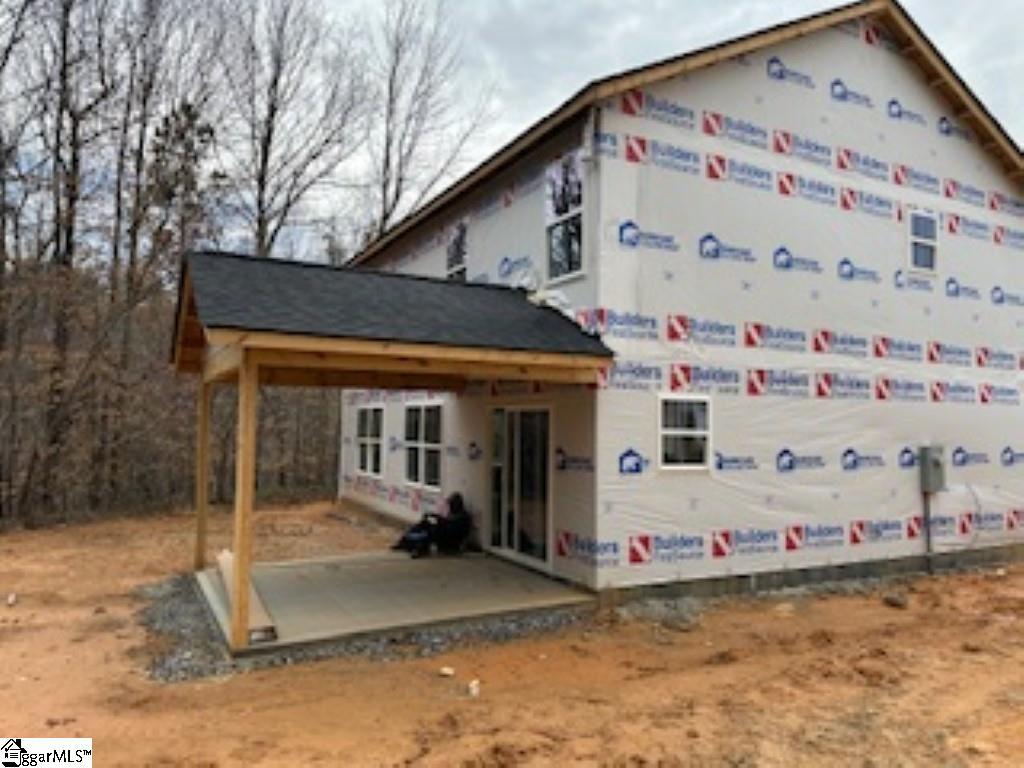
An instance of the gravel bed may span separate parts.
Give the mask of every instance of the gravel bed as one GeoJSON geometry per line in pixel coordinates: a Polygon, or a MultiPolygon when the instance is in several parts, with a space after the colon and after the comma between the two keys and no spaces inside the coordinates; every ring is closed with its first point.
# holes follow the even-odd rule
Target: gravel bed
{"type": "Polygon", "coordinates": [[[357,637],[259,653],[235,659],[228,654],[220,631],[193,576],[184,574],[139,589],[138,594],[149,603],[137,614],[140,622],[165,642],[150,663],[148,673],[154,680],[174,682],[343,656],[369,658],[382,661],[431,656],[465,645],[501,643],[528,636],[559,631],[567,627],[584,625],[592,621],[594,610],[588,606],[530,611],[510,615],[461,620],[433,627],[357,637]]]}

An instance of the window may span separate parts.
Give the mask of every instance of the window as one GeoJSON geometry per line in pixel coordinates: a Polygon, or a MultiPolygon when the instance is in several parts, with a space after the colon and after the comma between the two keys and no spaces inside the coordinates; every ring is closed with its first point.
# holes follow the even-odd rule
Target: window
{"type": "Polygon", "coordinates": [[[359,472],[380,477],[382,473],[382,451],[383,407],[365,407],[358,409],[357,418],[357,434],[358,468],[359,472]]]}
{"type": "Polygon", "coordinates": [[[451,239],[448,243],[446,251],[446,275],[448,280],[460,282],[466,282],[467,222],[461,221],[454,226],[451,239]]]}
{"type": "Polygon", "coordinates": [[[672,396],[661,398],[660,427],[659,433],[660,467],[665,468],[705,468],[709,467],[710,447],[710,401],[705,398],[672,396]]]}
{"type": "Polygon", "coordinates": [[[583,169],[579,150],[566,154],[550,165],[546,172],[546,200],[548,267],[548,278],[554,279],[580,272],[582,268],[582,211],[583,169]]]}
{"type": "Polygon", "coordinates": [[[937,261],[937,240],[938,224],[936,215],[930,212],[918,211],[911,211],[909,216],[910,230],[910,265],[912,269],[927,272],[935,272],[937,261]]]}
{"type": "Polygon", "coordinates": [[[440,488],[441,458],[441,406],[407,406],[405,413],[406,480],[411,483],[419,484],[433,488],[440,488]]]}

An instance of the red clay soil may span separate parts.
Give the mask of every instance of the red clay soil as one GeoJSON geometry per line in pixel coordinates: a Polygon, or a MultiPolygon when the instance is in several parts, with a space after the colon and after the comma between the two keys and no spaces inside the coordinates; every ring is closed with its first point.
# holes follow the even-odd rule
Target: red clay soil
{"type": "MultiPolygon", "coordinates": [[[[675,631],[644,621],[612,621],[499,645],[464,648],[433,658],[383,662],[346,658],[174,684],[152,682],[144,671],[159,642],[135,621],[143,601],[132,590],[190,567],[192,519],[182,514],[0,534],[0,597],[16,593],[15,606],[0,605],[0,736],[90,736],[99,766],[357,765],[490,766],[584,764],[634,766],[895,766],[1024,765],[1024,567],[917,580],[908,587],[906,609],[889,607],[876,595],[731,600],[705,613],[694,629],[675,631]],[[480,679],[479,698],[467,694],[469,679],[480,679]],[[455,669],[453,678],[438,675],[442,665],[455,669]]],[[[382,548],[395,533],[358,511],[325,503],[257,512],[257,559],[283,559],[382,548]]],[[[230,518],[223,512],[214,516],[211,552],[229,543],[230,518]]]]}

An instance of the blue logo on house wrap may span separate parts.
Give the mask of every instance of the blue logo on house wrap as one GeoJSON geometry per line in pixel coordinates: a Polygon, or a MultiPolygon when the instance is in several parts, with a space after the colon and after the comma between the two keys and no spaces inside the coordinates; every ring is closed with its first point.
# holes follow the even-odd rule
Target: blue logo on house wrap
{"type": "Polygon", "coordinates": [[[971,141],[970,133],[952,120],[947,116],[941,116],[937,122],[937,130],[943,136],[949,138],[957,138],[966,141],[971,141]]]}
{"type": "Polygon", "coordinates": [[[712,260],[724,260],[751,263],[757,260],[751,249],[726,243],[712,233],[708,233],[699,239],[698,251],[701,258],[712,260]]]}
{"type": "Polygon", "coordinates": [[[1003,306],[1024,307],[1024,294],[1007,291],[1000,286],[994,286],[991,290],[990,297],[993,304],[997,306],[1003,306]]]}
{"type": "Polygon", "coordinates": [[[897,98],[891,98],[887,105],[887,114],[889,118],[896,120],[912,123],[923,126],[927,126],[927,121],[922,113],[912,110],[903,105],[897,98]]]}
{"type": "Polygon", "coordinates": [[[655,317],[641,314],[636,312],[619,312],[609,309],[604,312],[604,332],[612,337],[619,338],[658,340],[658,323],[655,317]]]}
{"type": "Polygon", "coordinates": [[[769,78],[773,80],[789,83],[813,90],[816,86],[813,77],[806,73],[787,66],[779,56],[771,56],[766,63],[766,73],[769,78]]]}
{"type": "Polygon", "coordinates": [[[531,256],[526,255],[511,257],[506,255],[500,260],[497,269],[498,277],[502,279],[508,279],[517,273],[526,271],[532,268],[533,264],[531,256]]]}
{"type": "Polygon", "coordinates": [[[704,536],[678,533],[667,535],[651,535],[651,540],[652,559],[659,562],[670,563],[686,560],[699,559],[704,558],[704,536]]]}
{"type": "Polygon", "coordinates": [[[898,455],[898,464],[901,469],[912,469],[918,466],[918,455],[916,450],[908,446],[904,446],[900,451],[898,455]]]}
{"type": "Polygon", "coordinates": [[[932,279],[911,273],[909,273],[902,269],[898,269],[894,272],[893,281],[894,287],[898,290],[902,291],[928,293],[933,293],[934,287],[932,279]]]}
{"type": "Polygon", "coordinates": [[[769,169],[747,162],[729,158],[727,162],[728,178],[738,184],[766,191],[771,191],[773,186],[773,172],[769,169]]]}
{"type": "Polygon", "coordinates": [[[839,102],[867,108],[874,108],[873,100],[867,95],[850,87],[840,78],[835,78],[830,85],[830,95],[833,100],[839,102]]]}
{"type": "Polygon", "coordinates": [[[794,255],[790,249],[785,246],[781,246],[773,252],[773,265],[776,270],[787,272],[803,272],[816,273],[820,274],[823,270],[820,260],[802,256],[794,255]]]}
{"type": "Polygon", "coordinates": [[[806,455],[799,455],[789,448],[783,448],[778,453],[776,457],[776,468],[779,473],[791,473],[796,471],[821,469],[826,466],[826,462],[823,456],[810,454],[806,455]]]}
{"type": "Polygon", "coordinates": [[[701,171],[701,157],[699,153],[690,150],[670,143],[651,139],[648,143],[648,150],[651,163],[660,167],[693,175],[699,175],[701,171]]]}
{"type": "Polygon", "coordinates": [[[989,463],[989,457],[987,453],[979,451],[971,451],[961,445],[953,450],[951,457],[952,465],[958,467],[963,467],[979,465],[984,465],[989,463]]]}
{"type": "Polygon", "coordinates": [[[963,283],[955,277],[951,277],[947,279],[945,287],[945,293],[947,297],[953,299],[978,301],[981,300],[981,291],[976,287],[968,285],[963,283]]]}
{"type": "Polygon", "coordinates": [[[613,158],[618,157],[619,149],[619,140],[617,135],[609,132],[595,131],[593,136],[594,142],[594,148],[597,154],[613,158]]]}
{"type": "Polygon", "coordinates": [[[644,111],[647,117],[654,120],[676,126],[687,128],[694,128],[696,121],[696,114],[694,110],[684,104],[655,96],[649,92],[644,92],[644,111]]]}
{"type": "Polygon", "coordinates": [[[841,466],[843,471],[848,472],[853,472],[875,468],[885,468],[885,463],[884,459],[881,455],[875,454],[867,454],[858,452],[855,448],[847,448],[841,455],[841,466]]]}
{"type": "Polygon", "coordinates": [[[642,248],[658,250],[679,251],[679,245],[673,235],[653,232],[643,230],[634,220],[626,220],[619,225],[618,235],[620,244],[625,247],[638,249],[642,248]]]}
{"type": "Polygon", "coordinates": [[[1024,466],[1024,451],[1015,450],[1012,446],[1007,446],[1000,452],[1000,463],[1005,467],[1024,466]]]}
{"type": "Polygon", "coordinates": [[[762,528],[733,529],[733,553],[739,555],[748,555],[778,551],[781,537],[778,530],[762,528]]]}
{"type": "Polygon", "coordinates": [[[847,282],[858,282],[881,283],[881,277],[877,270],[870,268],[858,266],[851,258],[842,258],[837,265],[837,274],[840,280],[847,282]]]}
{"type": "Polygon", "coordinates": [[[719,471],[752,471],[758,469],[758,464],[756,460],[753,456],[745,455],[730,455],[716,450],[715,455],[715,469],[719,471]]]}
{"type": "Polygon", "coordinates": [[[621,453],[618,459],[619,469],[619,473],[623,475],[637,475],[642,473],[649,463],[639,452],[632,448],[628,448],[621,453]]]}
{"type": "Polygon", "coordinates": [[[616,360],[608,371],[607,386],[611,388],[633,390],[645,390],[659,387],[662,381],[662,370],[660,366],[633,361],[616,360]]]}

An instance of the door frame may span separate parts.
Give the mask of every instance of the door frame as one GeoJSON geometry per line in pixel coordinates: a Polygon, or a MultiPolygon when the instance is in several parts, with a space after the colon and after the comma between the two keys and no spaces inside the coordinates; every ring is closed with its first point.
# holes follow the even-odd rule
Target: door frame
{"type": "Polygon", "coordinates": [[[487,407],[487,431],[486,476],[488,505],[483,540],[485,551],[494,555],[548,574],[553,573],[554,519],[554,504],[556,485],[556,476],[554,464],[554,438],[556,410],[553,404],[548,400],[533,402],[535,401],[514,400],[489,403],[487,407]],[[494,414],[496,410],[511,411],[532,411],[545,412],[548,418],[547,473],[548,481],[547,485],[545,545],[545,559],[541,560],[521,553],[515,550],[492,545],[491,538],[493,530],[492,511],[490,507],[494,443],[493,424],[494,414]]]}

